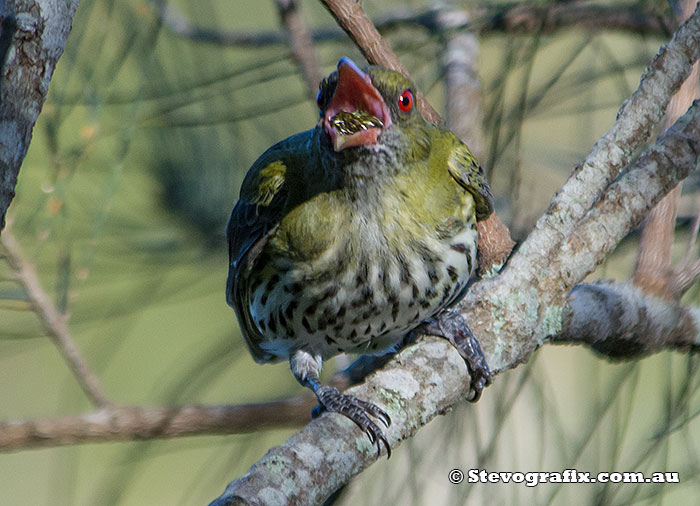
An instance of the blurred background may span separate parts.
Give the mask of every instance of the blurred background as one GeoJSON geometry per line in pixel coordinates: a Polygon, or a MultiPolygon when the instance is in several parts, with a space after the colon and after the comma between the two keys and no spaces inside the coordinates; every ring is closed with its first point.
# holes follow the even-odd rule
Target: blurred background
{"type": "MultiPolygon", "coordinates": [[[[253,43],[227,46],[179,35],[159,14],[164,4],[137,0],[82,0],[36,128],[8,217],[28,262],[35,263],[43,286],[60,310],[70,314],[70,327],[88,364],[96,371],[108,396],[119,404],[148,406],[264,402],[302,393],[285,364],[258,366],[248,354],[224,294],[227,266],[224,227],[246,169],[270,144],[315,125],[317,111],[287,45],[262,36],[280,33],[279,13],[274,0],[211,0],[167,2],[180,19],[216,31],[252,35],[253,43]]],[[[462,405],[436,420],[352,482],[339,504],[486,504],[491,505],[696,504],[700,488],[700,378],[697,358],[667,352],[637,362],[611,364],[584,348],[546,346],[518,369],[499,376],[477,405],[462,405]],[[681,484],[511,485],[450,485],[446,476],[452,468],[498,471],[672,471],[680,473],[681,484]]],[[[613,122],[619,106],[637,86],[641,72],[671,32],[568,26],[549,32],[535,26],[518,34],[486,29],[480,36],[479,75],[483,115],[481,160],[489,174],[499,214],[521,241],[570,173],[613,122]]],[[[204,505],[220,494],[228,482],[241,475],[273,445],[283,442],[293,430],[275,430],[248,434],[123,443],[105,443],[0,454],[0,502],[4,505],[204,505]]],[[[0,420],[33,419],[88,412],[92,408],[42,327],[6,263],[0,259],[0,420]]],[[[442,62],[447,34],[415,22],[387,23],[383,33],[433,105],[444,113],[445,86],[442,62]]],[[[331,30],[317,45],[323,74],[329,73],[342,55],[365,62],[318,1],[300,0],[301,13],[310,27],[331,30]]],[[[426,12],[438,6],[506,8],[496,3],[364,0],[362,6],[372,19],[426,12]]],[[[636,259],[637,234],[627,238],[591,278],[628,279],[636,259]]],[[[681,256],[696,206],[697,180],[685,183],[676,238],[681,256]]],[[[654,0],[635,3],[606,2],[602,5],[629,5],[648,16],[672,16],[672,5],[654,0]]],[[[697,304],[698,290],[693,288],[684,300],[697,304]]]]}

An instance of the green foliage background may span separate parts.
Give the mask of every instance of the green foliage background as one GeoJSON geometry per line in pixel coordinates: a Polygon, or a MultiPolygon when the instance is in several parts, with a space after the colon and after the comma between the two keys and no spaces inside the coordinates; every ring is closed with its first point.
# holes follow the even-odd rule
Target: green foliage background
{"type": "MultiPolygon", "coordinates": [[[[226,48],[183,39],[158,22],[153,5],[142,0],[82,0],[23,168],[10,216],[12,228],[58,306],[69,313],[72,330],[89,364],[96,370],[109,397],[121,404],[152,406],[183,404],[259,402],[301,393],[285,364],[260,367],[250,359],[224,295],[227,260],[223,229],[245,171],[266,146],[314,124],[317,113],[286,47],[226,48]]],[[[697,360],[677,354],[662,354],[633,364],[607,364],[583,349],[546,347],[527,365],[499,377],[477,406],[460,406],[401,446],[389,462],[379,462],[351,485],[343,504],[464,504],[690,504],[700,491],[697,475],[700,440],[697,360]],[[679,471],[681,485],[545,485],[533,489],[520,485],[450,486],[447,471],[479,467],[496,471],[679,471]]],[[[622,33],[593,33],[572,29],[557,34],[489,35],[482,38],[480,67],[484,103],[485,165],[490,172],[499,212],[521,239],[569,173],[613,121],[619,105],[636,87],[640,73],[663,40],[622,33]]],[[[0,503],[8,505],[115,505],[205,504],[219,494],[230,480],[241,475],[270,447],[292,434],[282,430],[240,435],[80,446],[0,454],[0,503]]],[[[4,265],[0,262],[0,419],[28,419],[83,413],[91,408],[4,265]]],[[[444,84],[441,73],[442,37],[409,25],[386,36],[438,111],[444,106],[444,84]]],[[[175,3],[196,23],[213,28],[254,32],[279,29],[275,1],[208,1],[175,3]]],[[[636,238],[626,241],[594,277],[628,278],[635,258],[636,238]]],[[[363,61],[357,49],[344,39],[319,45],[324,72],[330,72],[341,55],[363,61]]],[[[372,17],[401,8],[425,9],[434,6],[427,0],[410,2],[365,0],[363,6],[372,17]]],[[[332,19],[317,2],[300,2],[310,26],[333,26],[332,19]]],[[[687,196],[680,216],[689,217],[691,196],[687,196]]]]}

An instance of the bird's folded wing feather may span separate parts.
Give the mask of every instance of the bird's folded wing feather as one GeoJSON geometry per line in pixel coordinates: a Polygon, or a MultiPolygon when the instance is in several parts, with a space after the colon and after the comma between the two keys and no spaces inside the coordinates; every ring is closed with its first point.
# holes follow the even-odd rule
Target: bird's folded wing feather
{"type": "Polygon", "coordinates": [[[456,147],[452,152],[448,160],[448,170],[454,179],[473,196],[475,203],[476,215],[476,219],[480,221],[486,219],[493,211],[494,206],[492,193],[481,166],[466,145],[458,141],[456,147]]]}
{"type": "Polygon", "coordinates": [[[248,172],[243,182],[239,199],[234,207],[228,222],[226,233],[229,246],[229,271],[226,290],[227,301],[237,312],[244,336],[255,359],[264,362],[272,358],[255,344],[263,338],[252,320],[248,307],[247,296],[241,284],[243,274],[254,267],[255,260],[266,242],[284,216],[289,211],[290,201],[295,200],[289,188],[289,170],[298,170],[298,165],[305,155],[303,151],[312,132],[306,131],[291,137],[275,145],[262,154],[248,172]]]}

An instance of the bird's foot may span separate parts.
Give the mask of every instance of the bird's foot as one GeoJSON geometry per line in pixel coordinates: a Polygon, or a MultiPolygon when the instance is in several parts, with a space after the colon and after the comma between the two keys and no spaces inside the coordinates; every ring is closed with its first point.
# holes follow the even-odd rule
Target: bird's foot
{"type": "Polygon", "coordinates": [[[342,414],[351,420],[363,430],[372,444],[376,444],[378,457],[381,453],[381,442],[386,447],[388,459],[391,455],[391,448],[382,430],[370,417],[371,416],[381,421],[388,428],[391,423],[389,415],[375,404],[361,400],[353,396],[341,393],[333,386],[320,385],[314,390],[320,404],[311,412],[314,419],[325,411],[342,414]]]}
{"type": "Polygon", "coordinates": [[[491,373],[480,345],[462,316],[458,313],[451,311],[444,311],[434,319],[423,324],[420,329],[430,334],[446,338],[457,350],[468,366],[471,378],[470,395],[467,400],[471,402],[478,401],[485,386],[491,384],[491,373]]]}

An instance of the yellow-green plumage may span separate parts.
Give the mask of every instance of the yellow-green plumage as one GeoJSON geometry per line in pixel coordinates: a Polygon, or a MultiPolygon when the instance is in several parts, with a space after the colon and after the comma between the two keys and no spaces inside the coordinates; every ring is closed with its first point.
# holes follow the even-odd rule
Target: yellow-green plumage
{"type": "Polygon", "coordinates": [[[476,262],[476,220],[486,218],[492,210],[492,198],[482,170],[467,147],[453,134],[424,120],[417,109],[403,110],[414,85],[401,75],[380,67],[370,67],[365,75],[342,59],[337,74],[323,83],[319,100],[323,115],[316,128],[285,139],[265,152],[248,171],[228,226],[230,260],[227,299],[236,310],[242,330],[254,358],[260,362],[289,359],[297,380],[315,389],[322,360],[341,352],[378,352],[399,342],[407,332],[460,299],[476,262]],[[340,135],[327,116],[340,106],[376,108],[373,112],[343,113],[338,117],[367,122],[372,132],[354,139],[344,148],[345,136],[333,143],[328,135],[340,135]],[[352,84],[382,96],[355,103],[352,84]],[[386,125],[377,133],[377,113],[386,125]]]}

